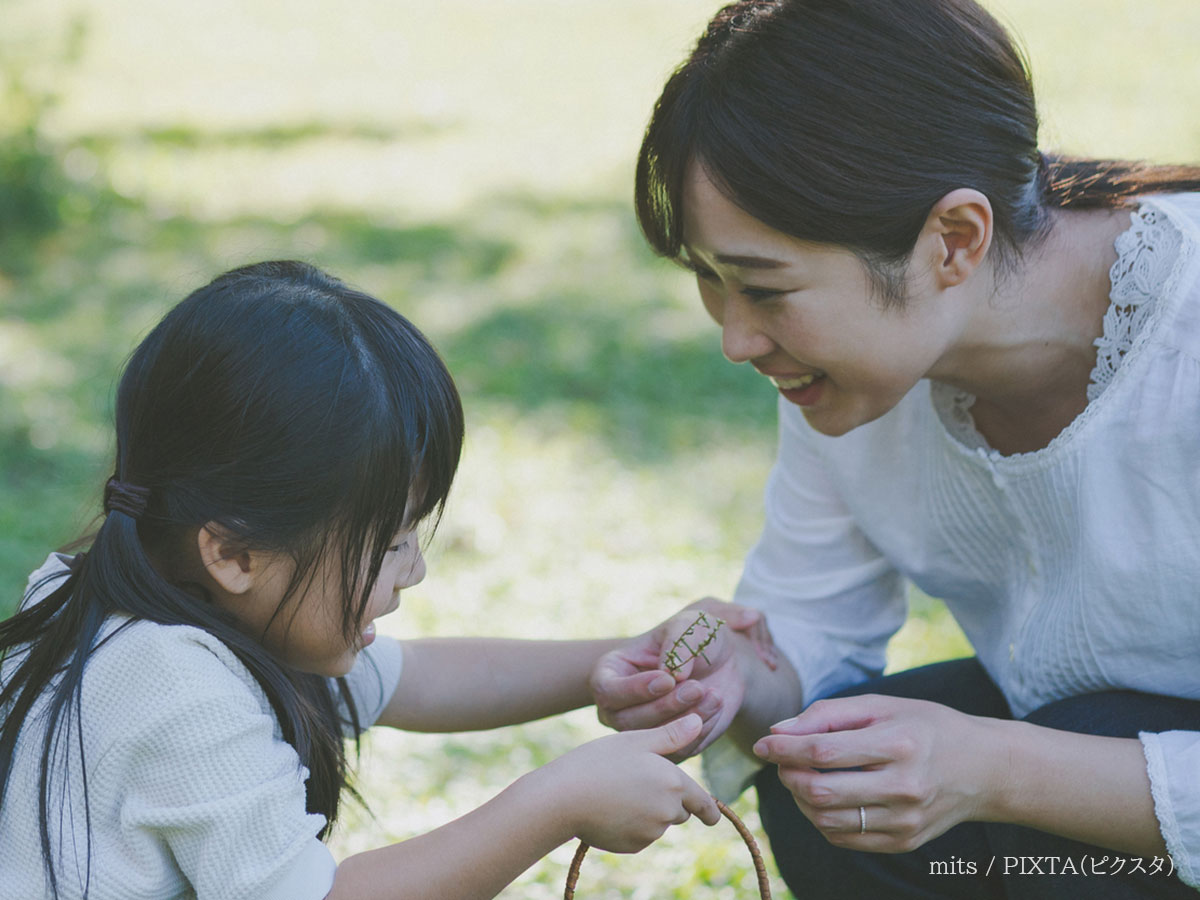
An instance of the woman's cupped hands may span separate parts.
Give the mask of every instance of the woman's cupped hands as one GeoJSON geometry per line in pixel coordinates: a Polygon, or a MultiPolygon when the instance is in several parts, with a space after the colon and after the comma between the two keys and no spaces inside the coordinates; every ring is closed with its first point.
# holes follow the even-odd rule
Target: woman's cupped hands
{"type": "Polygon", "coordinates": [[[668,757],[676,762],[700,752],[727,730],[741,706],[746,694],[746,654],[752,654],[771,669],[776,668],[776,651],[761,611],[705,597],[656,626],[599,658],[589,680],[601,722],[619,731],[652,728],[688,714],[699,714],[702,724],[694,740],[668,757]],[[708,621],[680,644],[681,639],[703,611],[708,621]],[[701,652],[690,655],[707,638],[701,652]]]}

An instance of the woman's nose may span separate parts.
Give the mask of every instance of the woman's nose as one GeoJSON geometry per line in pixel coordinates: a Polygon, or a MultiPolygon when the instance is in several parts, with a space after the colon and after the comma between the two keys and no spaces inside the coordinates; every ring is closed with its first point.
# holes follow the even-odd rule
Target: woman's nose
{"type": "Polygon", "coordinates": [[[722,320],[722,351],[726,358],[734,363],[746,362],[769,354],[774,348],[774,341],[760,328],[747,304],[731,297],[724,304],[722,320]]]}

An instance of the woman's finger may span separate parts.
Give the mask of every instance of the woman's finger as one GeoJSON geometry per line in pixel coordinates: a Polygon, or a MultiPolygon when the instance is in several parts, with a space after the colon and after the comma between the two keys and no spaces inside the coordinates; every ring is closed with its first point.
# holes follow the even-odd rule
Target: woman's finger
{"type": "Polygon", "coordinates": [[[897,760],[897,748],[884,743],[881,736],[868,729],[853,731],[806,735],[774,734],[763,737],[753,747],[754,753],[765,761],[782,766],[822,769],[844,769],[883,765],[897,760]]]}
{"type": "Polygon", "coordinates": [[[816,809],[848,808],[872,804],[905,803],[912,799],[909,794],[896,788],[893,774],[883,770],[819,771],[808,768],[781,767],[778,771],[779,780],[799,802],[816,809]]]}
{"type": "Polygon", "coordinates": [[[890,698],[870,694],[850,697],[819,700],[813,703],[797,716],[777,723],[771,727],[772,733],[798,735],[852,730],[864,728],[887,716],[891,712],[890,698]]]}

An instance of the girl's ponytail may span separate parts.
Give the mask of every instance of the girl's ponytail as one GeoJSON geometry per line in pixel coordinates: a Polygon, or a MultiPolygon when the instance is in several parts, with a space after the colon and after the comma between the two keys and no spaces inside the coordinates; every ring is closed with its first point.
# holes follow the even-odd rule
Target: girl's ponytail
{"type": "Polygon", "coordinates": [[[40,752],[40,835],[51,888],[57,896],[50,823],[59,753],[83,754],[81,688],[87,663],[112,616],[202,629],[225,643],[261,688],[287,741],[308,770],[307,807],[333,825],[348,775],[343,726],[357,734],[360,725],[344,681],[302,672],[282,663],[217,605],[174,559],[202,527],[219,527],[245,549],[280,554],[295,564],[278,609],[298,599],[317,566],[329,560],[341,575],[342,631],[348,642],[358,635],[380,567],[396,532],[440,513],[456,471],[463,435],[463,415],[456,387],[436,351],[410,322],[383,303],[302,262],[280,261],[250,265],[224,274],[178,303],[135,350],[116,390],[116,471],[104,488],[104,520],[61,583],[46,592],[60,572],[33,586],[18,614],[0,624],[0,804],[4,803],[24,726],[33,721],[46,729],[40,752]],[[44,702],[47,715],[30,717],[44,702]]]}

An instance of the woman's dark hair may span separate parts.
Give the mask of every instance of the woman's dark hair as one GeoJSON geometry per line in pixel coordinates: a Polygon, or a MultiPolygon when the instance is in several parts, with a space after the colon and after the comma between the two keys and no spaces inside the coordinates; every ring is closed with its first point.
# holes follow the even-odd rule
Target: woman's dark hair
{"type": "Polygon", "coordinates": [[[965,186],[980,191],[993,203],[997,258],[1004,264],[1049,230],[1048,207],[1118,207],[1140,193],[1200,189],[1200,169],[1045,156],[1038,149],[1038,121],[1027,64],[1001,25],[972,0],[749,0],[728,5],[713,18],[688,60],[669,79],[655,107],[638,159],[635,204],[642,230],[657,253],[674,259],[681,254],[683,180],[691,163],[697,163],[732,202],[773,229],[807,241],[845,246],[863,258],[884,301],[903,302],[902,268],[933,205],[949,191],[965,186]]]}
{"type": "Polygon", "coordinates": [[[40,830],[50,885],[58,896],[48,824],[50,781],[59,733],[79,729],[81,677],[107,617],[119,612],[140,620],[200,627],[227,644],[262,687],[280,723],[284,737],[308,769],[307,806],[333,824],[347,771],[338,694],[347,705],[355,735],[361,729],[344,682],[297,671],[276,659],[213,604],[151,563],[168,555],[181,537],[213,522],[241,548],[288,554],[296,569],[277,615],[330,553],[339,563],[344,595],[342,626],[348,642],[358,634],[372,588],[395,533],[432,516],[436,525],[456,471],[463,435],[462,405],[451,377],[434,348],[410,322],[389,307],[304,262],[280,261],[245,266],[220,276],[174,307],[135,350],[117,387],[115,480],[148,490],[146,511],[135,519],[123,510],[110,511],[63,583],[37,603],[32,589],[23,610],[0,625],[0,652],[13,667],[0,692],[0,804],[4,798],[21,728],[39,696],[48,690],[48,725],[41,755],[40,830]]]}

